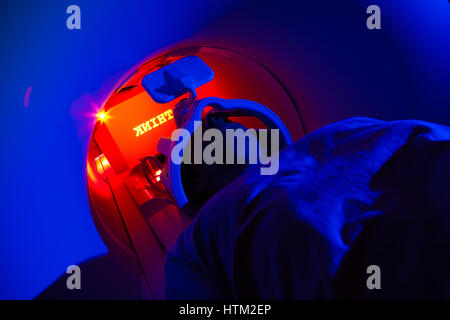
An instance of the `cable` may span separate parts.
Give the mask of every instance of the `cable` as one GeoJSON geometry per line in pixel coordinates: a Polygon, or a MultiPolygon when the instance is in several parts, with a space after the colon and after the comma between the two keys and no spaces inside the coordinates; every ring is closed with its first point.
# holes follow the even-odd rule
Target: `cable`
{"type": "MultiPolygon", "coordinates": [[[[141,159],[141,166],[143,174],[145,178],[150,185],[150,186],[159,191],[163,193],[165,192],[165,190],[156,185],[153,180],[157,178],[152,174],[152,178],[148,175],[147,171],[147,162],[150,162],[154,164],[157,169],[162,170],[163,168],[160,162],[155,157],[151,156],[147,156],[141,159]]],[[[167,251],[164,245],[158,236],[156,232],[148,219],[145,219],[149,228],[157,241],[159,245],[166,255],[167,251]]]]}
{"type": "Polygon", "coordinates": [[[138,254],[128,229],[125,222],[116,198],[114,194],[113,190],[108,180],[107,183],[111,192],[112,197],[115,204],[121,220],[121,222],[124,228],[126,234],[131,246],[131,248],[135,254],[137,263],[142,275],[144,278],[150,293],[153,298],[154,296],[150,284],[150,282],[144,270],[144,268],[141,262],[138,254]]]}

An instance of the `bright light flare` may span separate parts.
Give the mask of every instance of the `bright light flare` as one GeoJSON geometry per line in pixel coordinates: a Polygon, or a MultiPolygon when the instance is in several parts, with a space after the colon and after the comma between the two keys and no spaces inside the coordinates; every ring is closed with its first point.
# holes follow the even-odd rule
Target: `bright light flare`
{"type": "Polygon", "coordinates": [[[96,114],[97,120],[102,122],[106,121],[107,117],[107,115],[105,111],[101,111],[96,114]]]}

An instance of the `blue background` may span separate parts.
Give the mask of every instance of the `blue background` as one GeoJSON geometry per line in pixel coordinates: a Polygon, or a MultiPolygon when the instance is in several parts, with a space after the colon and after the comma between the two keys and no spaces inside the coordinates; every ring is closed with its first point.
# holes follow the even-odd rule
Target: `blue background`
{"type": "MultiPolygon", "coordinates": [[[[20,0],[2,6],[0,23],[1,37],[2,96],[0,133],[1,137],[0,189],[1,199],[0,234],[0,299],[26,299],[34,297],[65,272],[66,267],[106,253],[107,249],[97,233],[90,214],[85,185],[85,160],[90,127],[84,128],[80,124],[89,120],[80,118],[80,97],[111,85],[119,76],[154,51],[191,36],[221,16],[239,6],[238,0],[106,1],[30,1],[20,0]],[[74,3],[81,7],[82,30],[70,31],[66,28],[66,7],[74,3]],[[24,107],[24,94],[33,85],[28,107],[24,107]]],[[[373,4],[382,5],[382,16],[391,22],[393,36],[408,62],[416,67],[412,71],[422,91],[420,96],[432,105],[449,108],[450,60],[450,5],[447,0],[411,1],[372,1],[360,0],[361,7],[373,4]]],[[[396,86],[388,79],[383,79],[386,86],[396,86]]],[[[319,1],[317,5],[326,7],[326,3],[319,1]]],[[[442,119],[442,123],[449,123],[450,119],[442,119]]],[[[379,47],[380,55],[385,48],[379,47]]]]}
{"type": "Polygon", "coordinates": [[[1,151],[1,171],[0,274],[0,299],[33,298],[66,271],[67,266],[106,253],[107,249],[97,233],[90,214],[85,184],[85,161],[89,132],[78,132],[78,119],[71,111],[72,105],[81,95],[98,90],[108,79],[126,71],[154,51],[189,36],[231,8],[237,1],[226,0],[154,1],[13,1],[1,6],[2,64],[1,151]],[[81,30],[69,31],[66,27],[66,9],[72,3],[81,7],[81,30]],[[28,86],[33,86],[28,108],[24,108],[24,96],[28,86]]]}

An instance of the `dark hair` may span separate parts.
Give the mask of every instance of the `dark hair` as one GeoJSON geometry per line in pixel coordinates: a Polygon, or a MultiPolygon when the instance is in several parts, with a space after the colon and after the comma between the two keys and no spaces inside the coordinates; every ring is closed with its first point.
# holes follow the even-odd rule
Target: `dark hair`
{"type": "MultiPolygon", "coordinates": [[[[181,173],[184,189],[193,209],[197,211],[215,194],[220,190],[240,176],[248,166],[247,164],[225,164],[226,144],[225,140],[222,153],[224,157],[223,164],[214,164],[210,165],[204,164],[182,164],[181,169],[181,173]]],[[[224,137],[227,129],[240,129],[247,130],[244,126],[238,123],[232,122],[223,115],[211,113],[207,115],[203,121],[203,129],[215,128],[221,131],[224,137]]],[[[237,151],[235,146],[234,151],[236,157],[237,151]]],[[[203,144],[202,148],[206,147],[203,144]]]]}

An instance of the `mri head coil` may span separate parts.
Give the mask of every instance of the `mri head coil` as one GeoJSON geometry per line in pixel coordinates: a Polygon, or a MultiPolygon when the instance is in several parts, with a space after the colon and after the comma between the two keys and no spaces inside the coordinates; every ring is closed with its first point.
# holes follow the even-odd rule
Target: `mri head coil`
{"type": "MultiPolygon", "coordinates": [[[[188,131],[192,136],[201,122],[203,111],[209,107],[218,111],[255,117],[259,119],[270,129],[279,129],[282,147],[291,144],[293,140],[285,124],[276,114],[264,105],[249,100],[239,99],[222,99],[214,97],[209,97],[195,101],[196,96],[195,89],[213,79],[214,73],[199,57],[188,56],[151,73],[143,79],[142,84],[154,101],[158,103],[167,103],[187,93],[191,93],[189,100],[181,100],[174,113],[178,110],[185,113],[182,118],[184,120],[176,122],[178,126],[188,131]]],[[[180,137],[172,136],[172,140],[161,138],[156,149],[167,157],[165,168],[161,176],[162,180],[168,191],[180,207],[187,208],[189,201],[183,186],[181,174],[181,164],[172,160],[172,150],[177,144],[180,137]]]]}

